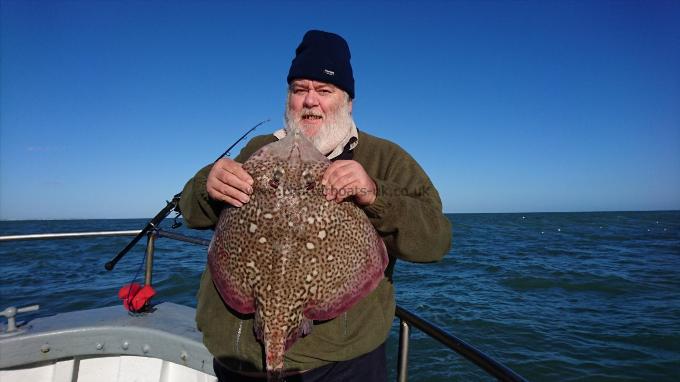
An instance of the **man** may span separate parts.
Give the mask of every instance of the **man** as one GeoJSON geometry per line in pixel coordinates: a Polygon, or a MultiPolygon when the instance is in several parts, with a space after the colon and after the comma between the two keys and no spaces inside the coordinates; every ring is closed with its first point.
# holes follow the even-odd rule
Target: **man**
{"type": "MultiPolygon", "coordinates": [[[[297,126],[323,154],[333,161],[322,178],[327,200],[354,202],[363,209],[385,242],[390,258],[386,275],[377,288],[341,316],[325,322],[315,322],[311,334],[301,338],[286,353],[285,366],[289,381],[385,381],[387,377],[384,345],[394,317],[395,301],[391,277],[396,258],[417,262],[428,262],[440,260],[450,246],[451,232],[450,222],[442,213],[439,195],[422,169],[404,150],[392,143],[357,130],[351,115],[355,93],[349,47],[343,38],[335,34],[313,30],[306,33],[297,49],[287,79],[289,86],[285,116],[286,126],[297,126]]],[[[197,326],[203,333],[205,345],[215,357],[214,367],[220,381],[251,380],[264,377],[263,347],[254,336],[252,315],[241,315],[231,309],[221,300],[207,268],[201,279],[197,308],[197,326]]],[[[253,179],[240,165],[259,148],[285,136],[286,132],[283,128],[272,135],[254,137],[234,161],[226,158],[202,169],[185,186],[180,203],[187,225],[193,228],[213,228],[224,205],[240,207],[249,202],[253,179]]]]}

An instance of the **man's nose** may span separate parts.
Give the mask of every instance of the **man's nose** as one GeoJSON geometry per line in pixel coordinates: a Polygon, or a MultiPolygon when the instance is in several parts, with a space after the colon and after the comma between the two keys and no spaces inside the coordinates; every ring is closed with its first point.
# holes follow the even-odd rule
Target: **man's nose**
{"type": "Polygon", "coordinates": [[[306,95],[304,99],[304,106],[308,108],[311,108],[318,105],[319,103],[319,96],[317,92],[313,90],[311,90],[306,93],[306,95]]]}

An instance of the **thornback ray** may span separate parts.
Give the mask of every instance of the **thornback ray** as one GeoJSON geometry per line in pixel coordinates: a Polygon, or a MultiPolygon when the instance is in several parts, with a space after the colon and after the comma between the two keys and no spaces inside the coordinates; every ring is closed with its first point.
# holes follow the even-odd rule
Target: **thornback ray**
{"type": "Polygon", "coordinates": [[[218,292],[230,307],[243,314],[254,313],[254,326],[257,337],[264,345],[267,374],[270,379],[278,379],[284,371],[284,353],[301,336],[308,334],[312,329],[312,320],[330,320],[347,311],[359,300],[376,288],[382,278],[388,262],[387,253],[383,242],[363,211],[351,201],[336,202],[325,200],[321,183],[322,176],[330,163],[299,130],[289,130],[284,138],[263,147],[251,156],[242,166],[254,179],[250,201],[240,208],[228,207],[223,210],[209,248],[208,265],[218,292]]]}

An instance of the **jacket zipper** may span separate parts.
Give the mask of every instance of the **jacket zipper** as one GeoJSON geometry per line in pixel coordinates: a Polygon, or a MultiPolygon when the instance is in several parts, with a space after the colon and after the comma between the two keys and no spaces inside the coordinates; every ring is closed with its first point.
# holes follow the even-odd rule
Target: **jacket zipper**
{"type": "MultiPolygon", "coordinates": [[[[240,352],[240,337],[241,337],[243,321],[239,319],[239,326],[237,330],[235,342],[235,353],[238,355],[240,352]]],[[[242,365],[239,361],[239,370],[243,369],[242,368],[242,365]]]]}

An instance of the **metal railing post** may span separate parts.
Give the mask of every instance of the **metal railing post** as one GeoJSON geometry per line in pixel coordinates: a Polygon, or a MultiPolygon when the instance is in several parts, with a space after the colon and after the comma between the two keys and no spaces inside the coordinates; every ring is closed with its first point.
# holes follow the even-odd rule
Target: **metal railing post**
{"type": "Polygon", "coordinates": [[[154,255],[155,244],[156,232],[154,231],[150,231],[147,236],[146,258],[145,279],[145,286],[151,286],[152,282],[153,259],[154,255]]]}
{"type": "Polygon", "coordinates": [[[397,380],[399,382],[406,382],[408,378],[408,360],[409,346],[410,328],[408,322],[400,318],[400,325],[399,348],[398,357],[397,380]]]}
{"type": "Polygon", "coordinates": [[[461,339],[445,331],[431,323],[401,307],[397,305],[396,310],[396,315],[401,320],[420,330],[427,335],[443,344],[483,370],[500,381],[509,382],[526,382],[525,379],[504,365],[495,360],[461,339]]]}

